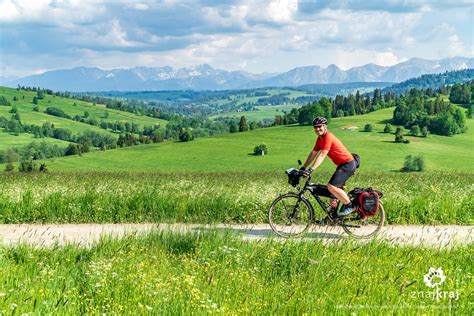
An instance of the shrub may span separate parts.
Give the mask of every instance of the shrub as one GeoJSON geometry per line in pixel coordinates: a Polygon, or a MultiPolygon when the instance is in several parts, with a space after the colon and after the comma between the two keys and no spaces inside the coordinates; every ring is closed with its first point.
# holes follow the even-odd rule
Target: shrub
{"type": "Polygon", "coordinates": [[[18,168],[20,172],[32,172],[37,170],[37,166],[35,162],[33,162],[33,160],[29,159],[31,160],[25,160],[21,161],[18,168]]]}
{"type": "Polygon", "coordinates": [[[373,125],[371,124],[366,124],[364,128],[364,132],[372,132],[373,130],[373,125]]]}
{"type": "Polygon", "coordinates": [[[179,136],[179,140],[183,142],[192,141],[194,138],[192,134],[189,130],[190,129],[186,129],[182,130],[179,136]]]}
{"type": "Polygon", "coordinates": [[[254,155],[258,155],[262,156],[266,154],[268,154],[268,149],[266,145],[264,144],[260,144],[254,148],[254,155]]]}
{"type": "Polygon", "coordinates": [[[392,128],[390,124],[388,123],[387,123],[384,128],[384,133],[390,133],[392,132],[392,128]]]}
{"type": "Polygon", "coordinates": [[[12,172],[14,169],[14,167],[12,163],[10,162],[8,162],[5,167],[4,171],[7,172],[12,172]]]}
{"type": "Polygon", "coordinates": [[[413,157],[409,155],[405,157],[404,167],[400,170],[403,172],[414,172],[412,171],[420,172],[425,170],[425,165],[424,158],[421,156],[417,156],[413,157]]]}
{"type": "Polygon", "coordinates": [[[403,142],[403,135],[402,131],[400,127],[397,127],[395,134],[395,142],[398,143],[403,142]]]}
{"type": "Polygon", "coordinates": [[[420,132],[420,127],[417,125],[413,125],[410,130],[410,135],[414,136],[418,136],[419,135],[421,131],[420,132]]]}
{"type": "Polygon", "coordinates": [[[9,106],[11,105],[9,101],[3,96],[0,96],[0,105],[3,106],[9,106]]]}
{"type": "Polygon", "coordinates": [[[425,126],[424,126],[421,131],[421,135],[424,137],[427,137],[429,133],[428,128],[425,126]]]}

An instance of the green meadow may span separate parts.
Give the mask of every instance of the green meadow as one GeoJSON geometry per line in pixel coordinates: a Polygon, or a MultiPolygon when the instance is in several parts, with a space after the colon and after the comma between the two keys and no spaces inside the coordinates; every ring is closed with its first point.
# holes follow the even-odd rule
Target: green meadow
{"type": "MultiPolygon", "coordinates": [[[[295,190],[289,185],[283,172],[227,172],[217,173],[181,172],[177,173],[131,172],[49,172],[43,173],[22,174],[17,172],[0,174],[0,223],[108,223],[159,222],[216,223],[266,223],[268,209],[272,201],[281,194],[295,190]]],[[[371,186],[385,193],[383,198],[387,224],[449,224],[474,225],[474,173],[444,172],[402,173],[378,172],[357,172],[347,183],[347,188],[371,186]]],[[[319,173],[312,181],[326,183],[331,176],[332,171],[319,173]]],[[[314,204],[316,220],[326,215],[307,192],[306,197],[314,204]]]]}
{"type": "Polygon", "coordinates": [[[0,150],[5,150],[9,148],[17,147],[21,147],[29,144],[32,142],[42,143],[43,141],[51,144],[55,144],[61,147],[67,147],[69,142],[56,139],[52,138],[34,138],[34,136],[30,134],[23,133],[18,135],[12,135],[3,131],[3,129],[0,129],[0,150]]]}
{"type": "MultiPolygon", "coordinates": [[[[111,151],[90,153],[85,155],[56,158],[47,162],[49,169],[53,171],[103,171],[214,172],[235,172],[239,171],[254,172],[266,171],[279,172],[295,166],[298,159],[304,161],[314,145],[316,137],[312,127],[295,125],[274,127],[239,133],[221,135],[212,137],[198,138],[190,142],[169,142],[123,148],[111,151]],[[268,156],[253,156],[253,147],[263,143],[268,146],[268,156]]],[[[361,166],[358,172],[362,173],[370,171],[396,172],[402,168],[406,155],[420,155],[424,157],[427,171],[451,171],[470,172],[474,171],[474,119],[467,119],[468,132],[451,137],[446,136],[430,135],[426,138],[406,136],[410,144],[394,143],[394,134],[382,133],[386,120],[392,118],[393,108],[388,108],[360,116],[336,118],[331,121],[329,128],[346,146],[352,152],[358,153],[361,157],[361,166]],[[373,132],[362,132],[366,123],[375,124],[373,132]]],[[[334,164],[327,158],[320,170],[334,170],[334,164]]]]}
{"type": "MultiPolygon", "coordinates": [[[[107,109],[104,104],[95,105],[91,103],[81,101],[52,95],[44,94],[44,99],[38,100],[39,112],[34,112],[32,107],[36,106],[32,103],[33,97],[37,96],[36,92],[30,91],[20,91],[10,88],[0,87],[0,95],[4,96],[12,105],[17,107],[22,122],[29,124],[41,125],[46,122],[54,123],[56,127],[67,128],[74,132],[79,132],[87,129],[105,133],[110,133],[98,127],[64,118],[54,116],[44,113],[47,107],[56,107],[73,117],[76,115],[83,117],[85,112],[88,112],[90,118],[94,118],[100,122],[101,120],[113,122],[117,121],[137,123],[142,129],[145,126],[152,126],[156,124],[163,126],[168,122],[166,121],[146,116],[137,115],[132,113],[111,109],[107,109]],[[13,101],[13,96],[17,97],[18,101],[13,101]],[[106,110],[109,114],[105,117],[106,110]]],[[[4,116],[5,118],[9,119],[11,115],[10,111],[12,107],[4,106],[0,106],[0,116],[4,116]]]]}
{"type": "Polygon", "coordinates": [[[233,315],[248,314],[311,315],[383,314],[398,315],[443,314],[472,315],[473,246],[442,249],[402,247],[376,242],[362,244],[346,240],[324,244],[318,239],[306,242],[270,240],[254,242],[245,241],[232,234],[215,232],[178,234],[155,232],[145,236],[129,236],[119,240],[110,238],[104,239],[90,248],[72,246],[45,248],[35,248],[24,245],[13,247],[0,246],[0,314],[48,314],[52,311],[58,314],[141,314],[178,315],[212,314],[233,315]],[[424,277],[431,267],[441,267],[447,279],[439,288],[426,287],[424,277]],[[435,298],[436,291],[442,292],[442,297],[435,298]]]}

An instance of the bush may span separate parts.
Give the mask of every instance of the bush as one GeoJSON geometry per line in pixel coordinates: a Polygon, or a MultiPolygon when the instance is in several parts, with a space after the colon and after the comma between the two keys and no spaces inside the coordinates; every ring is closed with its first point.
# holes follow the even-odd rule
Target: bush
{"type": "Polygon", "coordinates": [[[395,141],[396,143],[400,143],[404,141],[403,136],[403,135],[402,131],[400,127],[397,127],[395,134],[395,141]]]}
{"type": "Polygon", "coordinates": [[[410,130],[410,135],[414,136],[418,136],[419,135],[421,131],[420,132],[420,127],[417,125],[413,125],[410,130]]]}
{"type": "Polygon", "coordinates": [[[34,160],[29,159],[31,160],[25,160],[21,161],[19,166],[18,168],[20,172],[32,172],[37,170],[37,166],[35,162],[32,161],[34,160]]]}
{"type": "Polygon", "coordinates": [[[179,140],[183,142],[192,141],[194,138],[192,134],[189,130],[190,129],[185,129],[180,133],[179,138],[179,140]]]}
{"type": "Polygon", "coordinates": [[[429,133],[428,128],[425,126],[424,126],[421,131],[421,135],[424,137],[427,137],[429,133]]]}
{"type": "Polygon", "coordinates": [[[364,132],[372,132],[373,130],[373,125],[371,124],[366,124],[364,128],[364,132]]]}
{"type": "Polygon", "coordinates": [[[424,158],[421,156],[417,156],[413,157],[409,155],[405,157],[404,167],[400,170],[403,172],[414,172],[412,171],[420,172],[425,170],[425,165],[424,158]]]}
{"type": "Polygon", "coordinates": [[[258,155],[262,156],[266,154],[268,154],[268,149],[266,145],[264,144],[263,144],[256,146],[254,149],[254,155],[258,155]]]}
{"type": "Polygon", "coordinates": [[[8,162],[5,167],[4,171],[7,172],[12,172],[14,169],[14,167],[12,163],[10,162],[8,162]]]}
{"type": "Polygon", "coordinates": [[[390,124],[388,123],[387,123],[384,128],[384,133],[390,133],[392,132],[392,128],[390,124]]]}

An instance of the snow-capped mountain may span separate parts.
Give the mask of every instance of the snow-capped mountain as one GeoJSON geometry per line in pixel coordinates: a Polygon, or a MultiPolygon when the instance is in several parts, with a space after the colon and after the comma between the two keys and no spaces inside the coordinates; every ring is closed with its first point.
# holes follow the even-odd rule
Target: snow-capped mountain
{"type": "Polygon", "coordinates": [[[372,63],[352,68],[344,71],[334,64],[324,68],[317,66],[298,67],[282,74],[254,74],[243,71],[229,71],[213,68],[207,64],[177,69],[170,67],[137,67],[129,69],[120,69],[104,70],[97,68],[76,67],[72,69],[51,71],[18,79],[8,82],[8,86],[15,87],[19,84],[25,86],[48,88],[58,91],[69,91],[73,92],[90,91],[112,91],[175,90],[218,90],[252,88],[272,86],[297,86],[307,84],[324,84],[358,82],[399,82],[422,75],[469,68],[474,68],[474,58],[455,57],[439,60],[427,60],[419,58],[414,58],[390,67],[384,67],[372,63]]]}

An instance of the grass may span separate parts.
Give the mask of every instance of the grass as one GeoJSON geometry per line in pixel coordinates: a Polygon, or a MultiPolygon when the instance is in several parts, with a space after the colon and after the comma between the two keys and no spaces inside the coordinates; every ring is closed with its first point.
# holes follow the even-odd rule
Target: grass
{"type": "Polygon", "coordinates": [[[66,147],[70,143],[68,142],[52,138],[34,138],[34,135],[30,134],[22,133],[17,136],[4,132],[3,129],[0,129],[0,150],[5,150],[9,148],[25,146],[34,141],[40,143],[44,141],[48,143],[55,144],[62,147],[66,147]]]}
{"type": "MultiPolygon", "coordinates": [[[[312,127],[294,125],[259,129],[242,133],[227,134],[196,139],[190,142],[167,142],[159,144],[144,145],[103,152],[96,152],[83,155],[57,158],[48,162],[49,170],[60,171],[121,171],[154,172],[230,172],[282,171],[295,165],[298,158],[304,161],[314,145],[316,137],[312,127]],[[268,156],[252,156],[254,147],[263,143],[268,146],[268,156]]],[[[330,130],[344,143],[351,152],[359,153],[361,160],[360,173],[375,171],[392,172],[400,170],[403,166],[405,155],[424,156],[427,171],[449,171],[474,172],[473,158],[474,154],[474,119],[467,120],[468,129],[467,133],[451,137],[434,135],[430,135],[426,138],[406,136],[411,142],[410,144],[394,143],[395,135],[383,133],[384,121],[392,116],[393,108],[388,108],[365,115],[333,119],[329,126],[330,130]],[[374,132],[361,132],[367,122],[375,125],[374,132]],[[355,126],[359,129],[352,131],[344,128],[355,126]]],[[[334,171],[335,165],[327,158],[320,168],[325,171],[334,171]]]]}
{"type": "Polygon", "coordinates": [[[360,244],[346,240],[325,245],[320,242],[281,242],[275,240],[248,242],[229,234],[205,233],[191,233],[179,235],[163,232],[155,232],[145,236],[129,236],[123,239],[104,239],[90,249],[73,246],[46,248],[35,248],[24,245],[0,248],[0,314],[41,314],[54,312],[58,314],[218,314],[232,315],[243,314],[399,314],[408,315],[450,313],[465,315],[472,314],[473,245],[448,250],[402,247],[379,243],[360,244]],[[426,286],[423,279],[431,267],[442,268],[446,279],[438,291],[456,294],[458,298],[435,299],[424,296],[437,290],[426,286]]]}
{"type": "MultiPolygon", "coordinates": [[[[57,173],[35,174],[3,173],[0,177],[0,223],[92,223],[160,222],[221,223],[267,223],[267,210],[273,200],[279,195],[293,190],[283,173],[178,173],[57,173]]],[[[451,224],[474,225],[474,173],[437,172],[433,173],[391,173],[369,172],[356,174],[348,183],[348,188],[372,186],[384,192],[383,200],[388,224],[451,224]]],[[[325,215],[310,195],[318,219],[325,215]]],[[[321,173],[321,179],[329,179],[331,173],[321,173]]]]}

